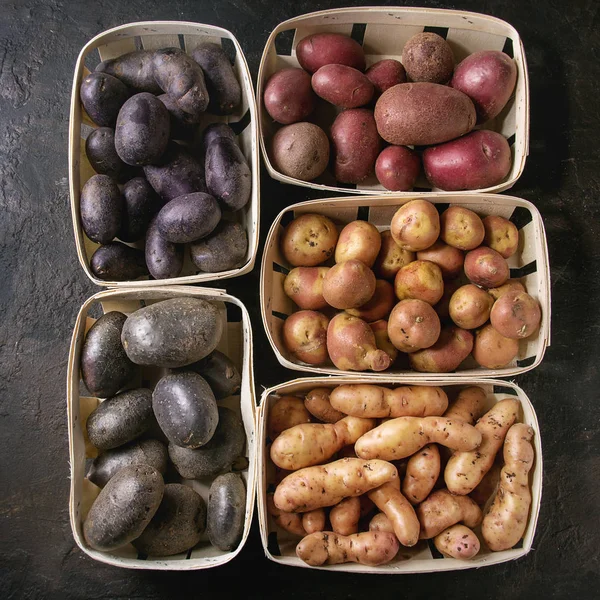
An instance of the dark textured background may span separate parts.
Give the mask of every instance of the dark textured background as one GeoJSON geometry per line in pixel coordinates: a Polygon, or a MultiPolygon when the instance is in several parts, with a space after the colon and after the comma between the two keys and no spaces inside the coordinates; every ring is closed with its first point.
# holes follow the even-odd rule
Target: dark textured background
{"type": "MultiPolygon", "coordinates": [[[[533,201],[542,212],[548,236],[552,271],[553,341],[540,368],[517,379],[537,408],[544,449],[544,483],[542,507],[533,551],[521,560],[475,571],[397,577],[355,576],[279,567],[264,558],[255,520],[250,539],[236,561],[214,570],[179,574],[126,571],[94,562],[75,547],[68,520],[68,454],[65,396],[66,361],[72,326],[80,304],[97,289],[88,281],[77,261],[70,218],[67,177],[67,142],[69,99],[75,61],[80,48],[94,35],[116,25],[141,20],[190,20],[230,28],[243,47],[255,79],[266,37],[279,22],[303,12],[359,3],[352,2],[204,0],[200,1],[102,0],[69,3],[55,0],[13,2],[0,2],[0,598],[160,598],[214,594],[232,597],[428,598],[434,595],[447,598],[538,598],[597,597],[600,591],[598,504],[600,465],[599,357],[600,195],[599,123],[600,39],[599,2],[485,0],[454,3],[416,2],[421,5],[478,11],[506,19],[520,31],[525,47],[531,83],[531,145],[525,173],[510,193],[533,201]]],[[[265,337],[259,314],[258,269],[246,277],[227,281],[227,291],[241,298],[250,310],[255,336],[257,389],[297,375],[278,366],[265,337]]],[[[276,214],[287,204],[315,197],[306,189],[279,185],[263,173],[261,239],[276,214]]]]}

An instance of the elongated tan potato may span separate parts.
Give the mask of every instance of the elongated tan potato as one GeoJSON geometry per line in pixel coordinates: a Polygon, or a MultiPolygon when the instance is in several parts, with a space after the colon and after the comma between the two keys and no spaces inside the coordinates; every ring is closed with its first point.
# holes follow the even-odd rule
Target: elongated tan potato
{"type": "Polygon", "coordinates": [[[358,525],[361,514],[361,505],[359,497],[346,498],[332,508],[329,514],[330,523],[334,532],[343,535],[350,535],[358,532],[358,525]]]}
{"type": "Polygon", "coordinates": [[[281,396],[270,408],[268,416],[267,430],[269,437],[273,440],[283,431],[296,425],[302,423],[309,423],[311,420],[311,416],[304,406],[302,400],[294,396],[281,396]]]}
{"type": "Polygon", "coordinates": [[[439,552],[448,556],[461,560],[469,560],[479,553],[480,548],[480,544],[479,540],[474,532],[464,525],[457,524],[450,527],[438,535],[434,539],[434,543],[439,552]]]}
{"type": "Polygon", "coordinates": [[[505,399],[500,401],[477,422],[475,428],[482,437],[481,445],[471,451],[456,451],[448,462],[444,474],[444,478],[449,491],[454,494],[465,495],[472,492],[492,466],[497,453],[501,447],[509,429],[517,419],[520,407],[519,401],[515,399],[505,399]]]}
{"type": "Polygon", "coordinates": [[[302,515],[297,513],[287,513],[278,509],[274,503],[272,494],[267,494],[267,511],[273,518],[277,526],[294,535],[304,537],[307,533],[304,528],[302,522],[302,515]]]}
{"type": "Polygon", "coordinates": [[[346,458],[324,465],[305,468],[288,475],[277,487],[274,496],[275,507],[288,512],[306,512],[314,509],[337,504],[343,499],[347,497],[359,496],[374,488],[399,478],[396,467],[387,461],[375,460],[364,460],[352,458],[346,458]]]}
{"type": "Polygon", "coordinates": [[[375,566],[390,562],[396,555],[399,549],[398,541],[394,534],[381,531],[369,531],[348,536],[339,535],[333,532],[320,532],[305,537],[298,545],[296,549],[297,556],[311,566],[316,566],[355,562],[366,565],[375,566]]]}
{"type": "Polygon", "coordinates": [[[432,490],[440,474],[441,463],[439,450],[437,444],[428,444],[410,458],[407,464],[406,474],[403,480],[402,491],[404,495],[412,505],[417,505],[427,498],[432,490]]]}
{"type": "Polygon", "coordinates": [[[417,508],[416,512],[421,525],[420,539],[429,539],[436,536],[449,527],[460,522],[471,528],[476,527],[481,522],[482,512],[478,505],[470,498],[466,496],[454,496],[446,489],[441,489],[434,492],[423,502],[417,508]]]}
{"type": "Polygon", "coordinates": [[[364,459],[398,460],[410,456],[429,443],[438,443],[455,450],[473,450],[478,447],[481,442],[481,433],[472,426],[462,421],[454,419],[447,419],[443,417],[399,417],[387,421],[363,435],[355,444],[356,455],[364,459]]]}
{"type": "Polygon", "coordinates": [[[490,469],[485,475],[477,486],[469,495],[477,504],[483,508],[488,501],[496,492],[500,478],[502,467],[502,463],[498,461],[498,456],[490,469]]]}
{"type": "Polygon", "coordinates": [[[379,418],[409,416],[416,416],[421,417],[442,415],[448,406],[448,397],[441,387],[425,386],[402,386],[393,390],[379,386],[364,384],[339,385],[330,393],[330,402],[333,408],[347,414],[358,417],[371,418],[379,418]]]}
{"type": "Polygon", "coordinates": [[[420,523],[413,507],[404,496],[401,491],[391,484],[385,484],[367,493],[369,498],[373,501],[379,510],[383,512],[387,516],[391,523],[395,534],[399,541],[403,546],[412,547],[419,541],[420,523]]]}
{"type": "Polygon", "coordinates": [[[344,413],[337,410],[332,407],[330,401],[330,395],[331,389],[322,387],[324,388],[316,388],[310,391],[305,397],[304,404],[307,410],[316,418],[326,423],[334,423],[342,419],[346,416],[344,413]]]}
{"type": "Polygon", "coordinates": [[[525,424],[519,423],[512,426],[507,433],[504,445],[504,459],[505,465],[502,470],[497,494],[488,513],[484,517],[482,525],[482,535],[490,550],[495,551],[505,550],[514,547],[523,536],[527,525],[527,520],[531,503],[531,492],[529,482],[529,472],[533,466],[534,456],[534,450],[531,442],[534,432],[532,428],[525,424]]]}
{"type": "Polygon", "coordinates": [[[271,446],[270,455],[273,462],[282,469],[295,470],[323,463],[345,446],[353,444],[363,435],[374,427],[377,422],[373,419],[364,419],[356,417],[348,416],[333,424],[319,424],[313,423],[295,426],[283,432],[276,438],[271,446]]]}
{"type": "MultiPolygon", "coordinates": [[[[323,531],[325,529],[326,519],[326,515],[323,508],[319,508],[302,514],[302,525],[307,534],[323,531]]],[[[297,513],[291,513],[293,514],[300,515],[297,513]]]]}
{"type": "Polygon", "coordinates": [[[369,531],[380,531],[384,532],[395,533],[391,522],[385,513],[380,512],[373,517],[369,523],[369,531]]]}
{"type": "Polygon", "coordinates": [[[472,386],[462,389],[456,398],[443,415],[444,417],[458,419],[470,424],[473,424],[483,415],[485,408],[486,395],[483,389],[477,386],[472,386]]]}

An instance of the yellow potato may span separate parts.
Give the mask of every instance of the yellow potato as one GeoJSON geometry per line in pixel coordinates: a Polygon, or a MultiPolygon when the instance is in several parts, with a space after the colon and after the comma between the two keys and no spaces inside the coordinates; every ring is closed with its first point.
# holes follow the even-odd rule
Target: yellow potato
{"type": "Polygon", "coordinates": [[[364,384],[350,384],[337,386],[330,394],[330,401],[333,408],[353,416],[369,418],[379,418],[409,416],[438,416],[443,414],[448,405],[448,398],[446,394],[440,387],[426,386],[402,386],[393,390],[380,386],[364,384]]]}
{"type": "Polygon", "coordinates": [[[335,250],[335,262],[338,263],[353,259],[359,260],[369,267],[372,267],[377,257],[381,247],[381,237],[379,232],[375,226],[370,223],[365,221],[357,220],[346,225],[340,233],[335,250]]]}
{"type": "Polygon", "coordinates": [[[498,491],[490,509],[483,520],[482,527],[482,535],[490,550],[495,551],[505,550],[514,547],[523,536],[527,525],[527,520],[531,503],[531,493],[529,483],[529,472],[533,466],[534,456],[534,450],[531,441],[534,434],[533,429],[525,424],[520,423],[512,426],[507,433],[504,445],[504,459],[505,465],[502,469],[498,491]]]}
{"type": "Polygon", "coordinates": [[[439,552],[456,559],[463,560],[470,560],[480,551],[480,544],[479,540],[474,532],[464,525],[457,524],[450,527],[438,535],[434,539],[434,543],[439,552]]]}
{"type": "MultiPolygon", "coordinates": [[[[324,509],[320,508],[302,514],[302,525],[307,534],[323,531],[325,529],[326,517],[324,509]]],[[[300,515],[297,513],[290,513],[298,516],[300,515]]]]}
{"type": "Polygon", "coordinates": [[[274,403],[269,410],[267,428],[268,436],[273,440],[283,431],[298,424],[311,422],[311,416],[304,406],[303,401],[299,398],[292,396],[283,396],[274,403]]]}
{"type": "Polygon", "coordinates": [[[455,450],[473,450],[478,447],[481,442],[481,433],[472,426],[462,421],[440,417],[399,417],[387,421],[363,435],[355,444],[356,455],[364,459],[398,460],[410,456],[429,443],[438,443],[455,450]]]}
{"type": "Polygon", "coordinates": [[[334,423],[342,419],[346,416],[344,413],[337,410],[332,407],[330,401],[330,388],[315,388],[306,395],[304,402],[306,409],[316,418],[326,423],[334,423]]]}
{"type": "Polygon", "coordinates": [[[415,545],[419,540],[420,524],[413,507],[404,496],[400,490],[393,485],[388,483],[368,492],[368,496],[375,504],[379,510],[385,513],[392,525],[395,534],[400,543],[404,546],[411,547],[415,545]]]}
{"type": "Polygon", "coordinates": [[[478,421],[475,427],[482,437],[481,445],[472,451],[461,451],[455,452],[448,462],[444,474],[444,478],[449,491],[454,494],[465,495],[472,492],[492,466],[497,453],[501,447],[507,432],[517,418],[520,406],[519,400],[513,399],[504,399],[499,402],[478,421]]]}
{"type": "Polygon", "coordinates": [[[318,424],[314,423],[298,425],[283,432],[275,439],[271,446],[270,455],[271,459],[278,467],[289,470],[295,470],[323,463],[345,446],[353,444],[363,435],[374,427],[377,422],[373,419],[364,419],[356,417],[348,416],[333,424],[318,424]]]}
{"type": "Polygon", "coordinates": [[[403,493],[412,505],[417,505],[427,498],[439,477],[441,465],[439,448],[436,444],[428,444],[408,460],[406,474],[403,481],[402,488],[403,493]]]}
{"type": "Polygon", "coordinates": [[[378,460],[367,461],[353,458],[346,458],[324,465],[305,468],[290,474],[277,486],[274,496],[275,507],[288,512],[305,512],[320,508],[337,504],[343,499],[347,497],[359,496],[374,488],[398,478],[397,468],[389,462],[378,460]]]}
{"type": "Polygon", "coordinates": [[[486,399],[486,395],[483,389],[477,386],[470,386],[460,391],[457,397],[443,415],[444,417],[458,419],[470,424],[474,424],[483,414],[486,399]]]}
{"type": "Polygon", "coordinates": [[[381,512],[374,516],[371,520],[369,524],[369,531],[379,531],[384,532],[395,533],[391,522],[385,513],[381,512]]]}
{"type": "Polygon", "coordinates": [[[429,539],[436,536],[449,527],[461,522],[472,529],[481,523],[482,512],[478,505],[470,498],[466,496],[454,496],[446,489],[441,489],[434,492],[423,502],[417,508],[417,515],[421,525],[421,539],[429,539]]]}
{"type": "Polygon", "coordinates": [[[326,564],[338,564],[350,562],[355,562],[366,565],[375,566],[390,562],[396,555],[399,549],[398,541],[393,533],[379,531],[369,531],[348,536],[344,536],[331,532],[324,532],[308,535],[299,543],[296,549],[297,556],[311,566],[320,566],[326,564]]]}
{"type": "Polygon", "coordinates": [[[273,518],[277,526],[294,535],[303,537],[307,534],[302,523],[302,515],[295,513],[289,513],[279,510],[274,503],[272,494],[267,494],[267,511],[273,518]]]}
{"type": "Polygon", "coordinates": [[[343,535],[350,535],[358,532],[358,524],[360,517],[361,507],[359,497],[346,498],[332,508],[329,515],[332,530],[336,533],[343,535]]]}

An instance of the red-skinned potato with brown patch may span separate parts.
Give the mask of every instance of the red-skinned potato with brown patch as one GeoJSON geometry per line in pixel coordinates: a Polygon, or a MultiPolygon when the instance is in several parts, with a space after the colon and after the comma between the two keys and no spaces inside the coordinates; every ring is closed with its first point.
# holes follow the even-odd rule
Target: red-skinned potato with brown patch
{"type": "Polygon", "coordinates": [[[495,330],[491,324],[487,324],[486,326],[476,332],[472,354],[474,359],[480,366],[491,369],[496,369],[508,366],[518,354],[519,350],[519,344],[518,340],[505,337],[495,330]]]}
{"type": "Polygon", "coordinates": [[[357,308],[347,309],[348,314],[364,319],[366,322],[371,323],[386,318],[390,313],[396,301],[393,285],[386,280],[380,279],[376,281],[375,292],[369,301],[357,308]]]}
{"type": "Polygon", "coordinates": [[[432,262],[438,265],[441,271],[444,280],[457,278],[462,273],[464,262],[464,253],[460,250],[452,246],[447,245],[442,241],[438,239],[432,246],[424,250],[417,252],[417,259],[432,262]]]}
{"type": "Polygon", "coordinates": [[[513,291],[519,291],[526,292],[524,285],[519,281],[515,279],[509,279],[502,285],[496,288],[491,288],[486,291],[496,300],[508,292],[513,291]]]}
{"type": "Polygon", "coordinates": [[[390,280],[394,278],[397,272],[404,266],[414,261],[416,257],[415,253],[399,246],[393,238],[390,229],[381,233],[381,248],[373,266],[373,269],[377,277],[390,280]]]}
{"type": "Polygon", "coordinates": [[[442,275],[440,268],[434,263],[427,261],[416,260],[398,271],[395,278],[394,287],[396,295],[399,300],[412,299],[420,299],[434,306],[441,298],[443,294],[444,286],[442,275]]]}
{"type": "Polygon", "coordinates": [[[473,283],[479,286],[487,288],[495,288],[504,284],[509,279],[510,271],[507,262],[499,253],[492,249],[485,246],[482,246],[467,253],[465,258],[464,269],[467,278],[473,283]]]}
{"type": "Polygon", "coordinates": [[[384,351],[390,358],[392,364],[395,362],[399,354],[397,348],[392,343],[388,334],[388,322],[382,319],[368,324],[375,336],[375,340],[377,348],[384,351]]]}
{"type": "Polygon", "coordinates": [[[312,310],[321,310],[327,308],[328,304],[323,297],[323,281],[330,267],[296,267],[289,272],[284,281],[284,291],[289,298],[301,309],[312,310]]]}
{"type": "Polygon", "coordinates": [[[537,300],[525,292],[515,291],[511,291],[503,295],[500,299],[495,302],[490,315],[491,324],[502,336],[514,339],[523,339],[532,335],[538,329],[541,319],[541,309],[537,300]]]}
{"type": "Polygon", "coordinates": [[[349,260],[334,265],[325,276],[323,283],[323,297],[330,306],[340,309],[356,308],[365,304],[372,298],[376,288],[376,281],[374,273],[363,263],[358,260],[349,260]]]}
{"type": "Polygon", "coordinates": [[[441,327],[439,317],[430,304],[418,299],[407,299],[398,303],[391,312],[388,323],[388,335],[393,345],[403,352],[412,352],[432,346],[439,338],[441,327]]]}
{"type": "Polygon", "coordinates": [[[283,327],[283,338],[286,349],[297,359],[310,365],[321,365],[327,361],[327,330],[329,322],[326,316],[319,312],[315,311],[302,310],[292,314],[285,321],[283,327]]]}
{"type": "Polygon", "coordinates": [[[317,102],[317,98],[312,89],[310,75],[301,68],[286,68],[278,71],[270,77],[266,85],[264,95],[264,102],[265,108],[271,117],[277,122],[285,125],[304,120],[314,111],[317,102]]]}
{"type": "Polygon", "coordinates": [[[436,343],[430,347],[410,354],[409,358],[412,369],[422,372],[429,372],[434,373],[438,372],[445,373],[453,371],[458,368],[463,361],[471,352],[473,345],[473,336],[469,331],[461,329],[457,327],[444,327],[441,331],[440,335],[436,343]]]}

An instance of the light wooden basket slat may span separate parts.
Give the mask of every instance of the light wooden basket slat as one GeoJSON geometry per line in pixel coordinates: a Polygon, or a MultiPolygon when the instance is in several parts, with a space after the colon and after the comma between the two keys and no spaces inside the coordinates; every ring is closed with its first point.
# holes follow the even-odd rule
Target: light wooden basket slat
{"type": "MultiPolygon", "coordinates": [[[[157,21],[128,24],[103,32],[88,42],[81,51],[76,64],[72,88],[69,136],[69,180],[72,218],[78,258],[87,276],[97,285],[107,287],[139,287],[172,284],[202,283],[230,278],[245,274],[251,271],[255,263],[259,237],[259,207],[260,169],[258,143],[258,118],[251,76],[241,46],[231,32],[218,27],[188,22],[157,21]],[[224,117],[206,114],[200,125],[201,130],[213,122],[228,122],[238,134],[237,141],[250,166],[252,177],[252,188],[250,200],[244,208],[235,213],[235,217],[245,228],[248,239],[248,248],[244,263],[241,267],[217,273],[202,273],[193,265],[187,251],[181,277],[163,280],[153,280],[146,278],[124,282],[99,280],[90,270],[90,258],[99,245],[88,239],[81,226],[79,205],[81,189],[87,180],[95,174],[85,154],[85,139],[94,125],[87,116],[80,102],[79,89],[83,78],[88,71],[85,65],[86,58],[94,58],[96,63],[136,50],[138,43],[141,48],[151,49],[171,46],[180,47],[180,36],[183,36],[183,47],[189,54],[200,42],[207,41],[222,44],[222,40],[228,40],[235,50],[234,70],[242,88],[242,103],[234,114],[224,117]]],[[[143,249],[143,242],[130,245],[143,249]]]]}
{"type": "MultiPolygon", "coordinates": [[[[329,170],[313,182],[306,182],[284,175],[274,166],[270,156],[270,140],[279,127],[266,112],[262,99],[267,81],[279,69],[299,66],[295,50],[297,45],[303,38],[315,33],[332,32],[351,35],[355,27],[364,49],[368,66],[380,60],[390,58],[401,60],[402,49],[409,38],[427,28],[435,30],[444,35],[452,48],[457,63],[471,53],[486,49],[512,51],[518,72],[516,88],[512,98],[499,116],[477,128],[497,130],[508,139],[513,154],[511,170],[504,181],[497,185],[475,190],[469,193],[495,193],[511,188],[523,172],[529,149],[529,84],[524,48],[518,33],[510,24],[491,16],[463,11],[425,8],[395,7],[357,7],[326,10],[299,16],[279,24],[272,32],[265,46],[258,74],[257,99],[259,109],[261,150],[269,173],[273,178],[282,182],[333,193],[409,195],[429,191],[450,195],[461,195],[465,192],[445,192],[431,187],[422,174],[417,182],[414,192],[389,192],[373,176],[357,186],[337,183],[329,170]],[[289,41],[293,33],[291,47],[278,50],[281,33],[289,41]]],[[[336,112],[334,108],[323,102],[315,114],[309,118],[328,131],[336,112]]]]}

